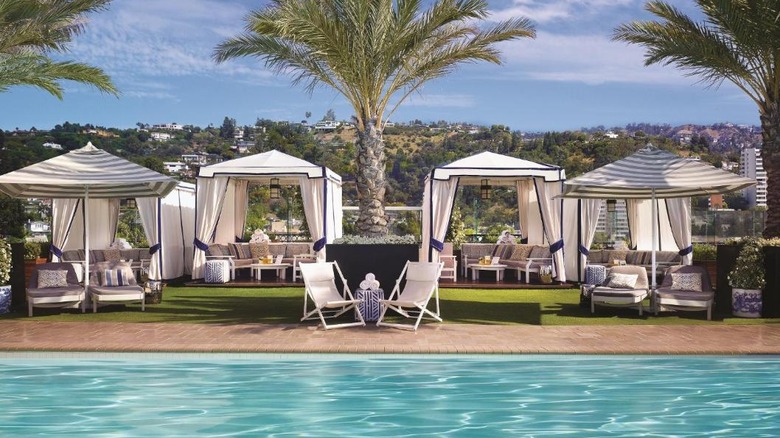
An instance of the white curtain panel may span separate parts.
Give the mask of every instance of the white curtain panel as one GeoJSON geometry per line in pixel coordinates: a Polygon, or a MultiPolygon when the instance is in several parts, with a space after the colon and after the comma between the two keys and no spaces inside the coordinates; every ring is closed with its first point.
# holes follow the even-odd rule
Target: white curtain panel
{"type": "Polygon", "coordinates": [[[151,257],[150,266],[148,272],[148,276],[150,280],[161,280],[161,274],[160,265],[162,249],[159,245],[160,243],[158,229],[158,198],[136,198],[139,213],[146,237],[150,247],[150,252],[156,247],[156,251],[151,257]]]}
{"type": "Polygon", "coordinates": [[[191,273],[195,218],[194,214],[195,198],[194,190],[182,190],[178,188],[161,200],[160,209],[160,218],[162,225],[161,233],[163,250],[162,257],[162,276],[163,280],[176,278],[191,273]]]}
{"type": "Polygon", "coordinates": [[[234,235],[237,240],[243,239],[244,235],[246,220],[246,214],[248,207],[248,180],[234,180],[234,203],[235,207],[234,212],[234,235]]]}
{"type": "Polygon", "coordinates": [[[198,208],[196,209],[195,236],[197,240],[193,258],[192,275],[193,280],[203,278],[204,274],[205,254],[208,244],[213,243],[213,238],[218,219],[223,206],[225,194],[228,183],[228,178],[224,177],[217,177],[213,178],[197,178],[196,200],[198,208]]]}
{"type": "Polygon", "coordinates": [[[597,199],[583,199],[565,198],[564,203],[564,212],[563,216],[564,230],[564,256],[567,279],[583,282],[585,268],[587,261],[587,255],[593,242],[598,222],[602,201],[597,199]]]}
{"type": "MultiPolygon", "coordinates": [[[[118,217],[118,209],[115,210],[113,206],[119,200],[107,199],[89,199],[88,203],[87,214],[89,214],[89,227],[90,249],[106,249],[114,240],[118,217]]],[[[84,220],[83,201],[78,203],[77,210],[72,222],[70,233],[61,249],[65,250],[80,249],[84,249],[84,220]]]]}
{"type": "Polygon", "coordinates": [[[518,211],[520,228],[523,238],[525,239],[529,238],[529,233],[530,229],[529,224],[530,223],[529,216],[531,209],[530,201],[533,190],[533,181],[529,179],[519,180],[516,183],[516,187],[518,207],[518,211]]]}
{"type": "Polygon", "coordinates": [[[116,235],[118,224],[120,209],[120,199],[116,198],[108,199],[108,221],[110,241],[109,245],[116,240],[116,235]]]}
{"type": "Polygon", "coordinates": [[[550,245],[553,261],[553,275],[558,281],[565,282],[566,276],[563,252],[563,247],[564,243],[561,229],[562,201],[554,197],[562,193],[562,182],[546,182],[541,178],[534,180],[538,200],[544,227],[544,233],[550,245]]]}
{"type": "Polygon", "coordinates": [[[235,242],[236,233],[235,224],[235,213],[236,209],[234,207],[235,203],[236,181],[234,178],[230,178],[223,196],[222,207],[216,225],[214,236],[214,243],[228,243],[235,242]]]}
{"type": "Polygon", "coordinates": [[[299,180],[299,184],[301,188],[301,193],[305,216],[314,245],[318,249],[316,258],[325,260],[325,246],[319,247],[323,242],[327,243],[325,226],[327,217],[326,207],[326,194],[325,179],[321,178],[310,179],[302,176],[299,180]]]}
{"type": "Polygon", "coordinates": [[[691,198],[673,198],[671,199],[666,199],[666,207],[671,230],[676,244],[683,254],[683,264],[688,265],[692,264],[692,236],[690,224],[691,224],[691,198]]]}
{"type": "Polygon", "coordinates": [[[327,228],[327,243],[331,243],[337,238],[343,237],[343,214],[342,191],[342,186],[341,182],[331,180],[327,180],[328,194],[328,203],[329,207],[328,211],[327,228]]]}
{"type": "Polygon", "coordinates": [[[423,241],[421,251],[422,260],[428,260],[430,256],[434,262],[439,260],[439,252],[443,249],[443,245],[450,219],[459,181],[459,177],[454,177],[447,180],[430,180],[426,178],[424,193],[422,231],[423,241]]]}
{"type": "Polygon", "coordinates": [[[62,258],[54,254],[57,252],[61,253],[65,246],[65,244],[71,231],[71,227],[78,209],[77,208],[81,200],[79,199],[72,199],[62,198],[60,199],[53,199],[52,206],[52,247],[52,261],[57,262],[62,258]]]}
{"type": "MultiPolygon", "coordinates": [[[[627,219],[630,237],[630,249],[639,249],[643,234],[650,234],[648,233],[640,233],[639,204],[643,200],[631,199],[625,199],[626,205],[627,219]]],[[[647,232],[652,231],[648,227],[647,232]]]]}

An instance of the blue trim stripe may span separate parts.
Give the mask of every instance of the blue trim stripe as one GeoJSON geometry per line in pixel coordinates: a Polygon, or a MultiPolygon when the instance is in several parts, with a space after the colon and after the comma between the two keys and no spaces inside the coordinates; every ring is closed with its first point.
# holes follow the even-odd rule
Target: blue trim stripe
{"type": "Polygon", "coordinates": [[[589,249],[582,245],[579,245],[579,252],[586,257],[589,256],[589,249]]]}
{"type": "Polygon", "coordinates": [[[209,249],[209,245],[203,242],[196,238],[194,240],[194,245],[199,249],[204,252],[208,250],[209,249]]]}
{"type": "Polygon", "coordinates": [[[54,254],[56,257],[61,258],[62,258],[62,250],[53,244],[51,244],[50,247],[50,252],[54,254]]]}
{"type": "Polygon", "coordinates": [[[326,238],[324,237],[314,242],[313,246],[313,250],[316,252],[321,250],[325,247],[326,243],[326,238]]]}
{"type": "Polygon", "coordinates": [[[438,252],[442,252],[444,249],[444,243],[435,239],[432,238],[431,241],[431,247],[438,251],[438,252]]]}
{"type": "Polygon", "coordinates": [[[149,254],[152,255],[153,255],[158,252],[161,248],[161,244],[159,243],[157,243],[149,248],[149,254]]]}
{"type": "Polygon", "coordinates": [[[550,245],[550,250],[551,254],[553,254],[562,249],[564,245],[564,243],[563,239],[560,240],[550,245]]]}
{"type": "Polygon", "coordinates": [[[693,246],[691,245],[679,251],[679,255],[684,257],[693,252],[693,246]]]}

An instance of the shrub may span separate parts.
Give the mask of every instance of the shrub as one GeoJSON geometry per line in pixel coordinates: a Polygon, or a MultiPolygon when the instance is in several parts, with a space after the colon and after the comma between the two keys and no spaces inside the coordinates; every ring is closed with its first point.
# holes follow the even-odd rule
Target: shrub
{"type": "Polygon", "coordinates": [[[10,272],[12,260],[11,257],[11,247],[8,241],[4,238],[0,238],[0,285],[6,285],[10,279],[10,272]]]}
{"type": "Polygon", "coordinates": [[[41,254],[41,247],[40,243],[31,241],[26,241],[24,244],[24,259],[27,260],[37,259],[41,254]]]}
{"type": "Polygon", "coordinates": [[[716,260],[717,251],[717,247],[712,244],[693,244],[693,260],[698,261],[712,260],[716,260]]]}
{"type": "Polygon", "coordinates": [[[750,237],[744,240],[744,245],[741,249],[733,269],[728,276],[729,283],[733,288],[746,289],[762,289],[765,284],[764,259],[763,247],[764,245],[763,240],[750,237]]]}

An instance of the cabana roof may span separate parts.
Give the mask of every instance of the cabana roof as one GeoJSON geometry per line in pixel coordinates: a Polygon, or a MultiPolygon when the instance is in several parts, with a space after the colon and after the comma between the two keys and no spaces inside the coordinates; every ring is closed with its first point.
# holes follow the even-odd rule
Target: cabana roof
{"type": "Polygon", "coordinates": [[[270,178],[275,177],[282,179],[286,177],[296,177],[305,176],[309,178],[319,178],[326,177],[331,180],[341,182],[341,177],[327,167],[316,165],[302,159],[274,150],[263,153],[247,156],[200,168],[198,177],[211,178],[221,176],[235,177],[239,178],[244,177],[267,182],[270,178]]]}
{"type": "Polygon", "coordinates": [[[111,154],[95,147],[90,143],[81,148],[0,176],[0,191],[13,197],[44,198],[79,198],[84,197],[88,187],[90,198],[162,197],[166,195],[177,186],[177,180],[111,154]]]}
{"type": "Polygon", "coordinates": [[[460,177],[460,185],[477,185],[481,179],[490,178],[491,184],[512,183],[519,179],[538,177],[543,177],[545,181],[560,181],[565,180],[565,172],[563,168],[557,166],[533,162],[490,152],[483,152],[458,160],[443,166],[434,168],[431,174],[433,180],[446,180],[456,177],[460,177]]]}

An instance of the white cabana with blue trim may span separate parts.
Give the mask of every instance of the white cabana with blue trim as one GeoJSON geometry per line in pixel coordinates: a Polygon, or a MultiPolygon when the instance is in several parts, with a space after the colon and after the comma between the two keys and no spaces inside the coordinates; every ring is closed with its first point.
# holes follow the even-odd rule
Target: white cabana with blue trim
{"type": "MultiPolygon", "coordinates": [[[[684,259],[684,263],[690,263],[692,250],[690,222],[690,197],[731,192],[754,185],[755,181],[714,167],[706,163],[682,157],[649,145],[628,157],[603,166],[566,182],[563,197],[589,199],[627,199],[632,241],[646,242],[648,234],[652,255],[652,289],[656,288],[656,262],[655,253],[659,246],[659,232],[664,220],[668,220],[671,236],[684,259]],[[648,200],[651,219],[650,232],[639,221],[639,217],[646,217],[647,204],[648,200]],[[659,198],[666,201],[662,204],[658,203],[659,198]]],[[[588,247],[580,247],[581,257],[587,255],[588,247]]],[[[595,222],[587,225],[595,228],[595,222]]]]}
{"type": "Polygon", "coordinates": [[[313,242],[313,249],[321,260],[325,258],[325,245],[342,236],[342,189],[340,176],[329,169],[274,150],[200,168],[197,180],[196,199],[195,243],[192,273],[193,279],[204,278],[205,253],[209,244],[233,242],[243,237],[248,204],[247,191],[250,185],[269,185],[272,178],[278,178],[280,185],[300,185],[305,216],[313,242]]]}
{"type": "Polygon", "coordinates": [[[549,245],[553,258],[553,275],[559,281],[566,281],[563,254],[562,223],[562,200],[554,198],[562,192],[562,183],[565,179],[565,171],[557,166],[542,164],[489,152],[483,152],[433,169],[426,178],[423,202],[423,244],[421,250],[422,260],[437,260],[439,252],[443,250],[443,243],[449,223],[458,186],[480,186],[482,179],[488,179],[490,186],[508,186],[517,189],[519,221],[524,237],[528,238],[528,243],[549,245]]]}
{"type": "MultiPolygon", "coordinates": [[[[101,150],[89,143],[84,147],[0,176],[0,191],[17,198],[64,199],[62,215],[58,214],[54,222],[52,253],[59,257],[70,230],[66,226],[76,214],[79,203],[88,207],[83,215],[83,230],[98,230],[99,234],[109,236],[116,228],[116,218],[118,214],[118,198],[151,198],[152,204],[173,190],[177,184],[176,180],[101,150]],[[100,199],[105,211],[96,213],[90,211],[91,199],[100,199]]],[[[151,264],[154,277],[150,273],[150,278],[159,278],[160,256],[154,257],[160,248],[160,240],[152,235],[150,252],[154,251],[151,264]]],[[[89,251],[92,246],[91,233],[82,231],[85,254],[85,270],[89,263],[89,251]]],[[[85,280],[85,292],[89,283],[85,280]]]]}

